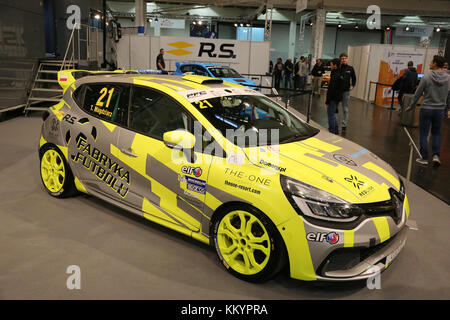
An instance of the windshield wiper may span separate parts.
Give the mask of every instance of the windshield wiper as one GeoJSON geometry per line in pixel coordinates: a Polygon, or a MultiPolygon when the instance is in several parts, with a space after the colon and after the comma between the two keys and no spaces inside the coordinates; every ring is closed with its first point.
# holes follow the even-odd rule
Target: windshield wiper
{"type": "Polygon", "coordinates": [[[305,137],[305,138],[309,137],[305,135],[300,133],[299,133],[295,134],[295,135],[285,139],[280,142],[283,143],[291,142],[299,140],[304,140],[301,138],[305,137]]]}

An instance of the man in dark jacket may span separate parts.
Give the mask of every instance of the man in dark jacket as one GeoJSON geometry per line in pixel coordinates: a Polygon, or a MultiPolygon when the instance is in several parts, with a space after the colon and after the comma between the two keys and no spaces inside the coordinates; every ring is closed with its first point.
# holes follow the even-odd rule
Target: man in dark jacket
{"type": "Polygon", "coordinates": [[[313,95],[317,94],[318,95],[320,96],[323,76],[325,72],[324,66],[322,64],[322,59],[317,59],[317,61],[313,68],[311,72],[311,74],[313,78],[313,95]]]}
{"type": "Polygon", "coordinates": [[[410,106],[406,111],[412,111],[419,99],[423,94],[423,100],[419,117],[419,138],[421,158],[416,159],[417,162],[424,165],[428,165],[428,137],[431,126],[432,156],[433,165],[440,165],[441,131],[444,116],[450,106],[450,75],[443,69],[445,60],[442,56],[435,55],[430,64],[431,72],[425,75],[421,80],[410,106]]]}
{"type": "Polygon", "coordinates": [[[416,69],[413,65],[413,61],[409,61],[408,64],[408,69],[407,69],[402,77],[400,88],[398,96],[398,100],[401,107],[403,108],[403,96],[406,92],[407,94],[411,93],[414,93],[418,80],[418,74],[416,69]]]}
{"type": "Polygon", "coordinates": [[[284,66],[281,58],[278,58],[273,70],[274,79],[275,85],[274,87],[278,90],[280,87],[280,83],[284,66]]]}
{"type": "Polygon", "coordinates": [[[284,66],[285,74],[284,72],[285,80],[285,88],[290,89],[294,88],[293,87],[292,75],[294,66],[291,58],[288,58],[285,63],[284,66]]]}
{"type": "Polygon", "coordinates": [[[343,115],[342,122],[342,130],[345,131],[347,126],[348,118],[348,104],[350,95],[350,91],[353,89],[356,84],[356,75],[354,70],[352,66],[348,65],[348,57],[347,53],[342,53],[340,56],[340,64],[341,62],[340,71],[343,78],[342,107],[343,112],[342,117],[343,115]]]}
{"type": "Polygon", "coordinates": [[[331,72],[330,81],[328,87],[326,98],[327,113],[328,117],[329,131],[332,133],[337,134],[339,133],[337,120],[336,117],[337,108],[340,101],[342,101],[343,89],[344,84],[343,77],[340,71],[339,67],[340,63],[339,59],[334,59],[330,61],[331,72]]]}

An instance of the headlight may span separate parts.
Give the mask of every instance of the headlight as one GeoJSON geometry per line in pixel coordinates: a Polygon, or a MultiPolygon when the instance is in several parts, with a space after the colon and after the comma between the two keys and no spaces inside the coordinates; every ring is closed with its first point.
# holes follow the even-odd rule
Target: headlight
{"type": "Polygon", "coordinates": [[[298,211],[300,213],[317,219],[321,219],[331,221],[348,222],[356,220],[363,212],[363,209],[327,192],[304,183],[281,175],[281,185],[286,195],[290,201],[298,211]]]}

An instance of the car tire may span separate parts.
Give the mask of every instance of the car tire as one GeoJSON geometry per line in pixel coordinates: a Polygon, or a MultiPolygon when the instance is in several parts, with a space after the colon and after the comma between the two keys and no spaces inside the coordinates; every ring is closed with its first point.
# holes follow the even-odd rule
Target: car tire
{"type": "Polygon", "coordinates": [[[55,145],[47,145],[40,149],[39,155],[40,161],[40,172],[41,180],[45,188],[50,195],[57,198],[65,198],[78,194],[74,182],[74,177],[70,168],[67,163],[63,154],[55,145]]]}
{"type": "Polygon", "coordinates": [[[212,227],[214,238],[214,245],[219,259],[228,271],[235,276],[243,280],[251,282],[263,282],[268,280],[275,276],[284,266],[286,261],[286,251],[283,240],[275,226],[267,216],[257,209],[249,205],[240,204],[230,206],[218,213],[213,222],[212,227]]]}

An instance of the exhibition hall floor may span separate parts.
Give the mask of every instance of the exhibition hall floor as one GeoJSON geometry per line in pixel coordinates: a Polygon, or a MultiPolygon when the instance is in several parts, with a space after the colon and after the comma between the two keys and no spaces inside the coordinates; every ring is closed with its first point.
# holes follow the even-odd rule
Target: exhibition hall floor
{"type": "Polygon", "coordinates": [[[218,260],[212,248],[87,195],[61,200],[52,198],[44,189],[40,181],[37,148],[42,120],[38,116],[14,118],[0,123],[0,251],[0,299],[358,299],[450,299],[450,280],[448,268],[450,264],[450,225],[449,206],[412,183],[407,187],[411,209],[409,238],[405,247],[391,267],[381,275],[381,289],[368,290],[366,282],[340,283],[310,283],[290,279],[285,273],[266,283],[253,284],[242,281],[228,274],[218,260]],[[73,264],[81,268],[81,290],[67,290],[66,283],[69,276],[65,270],[73,264]]]}

